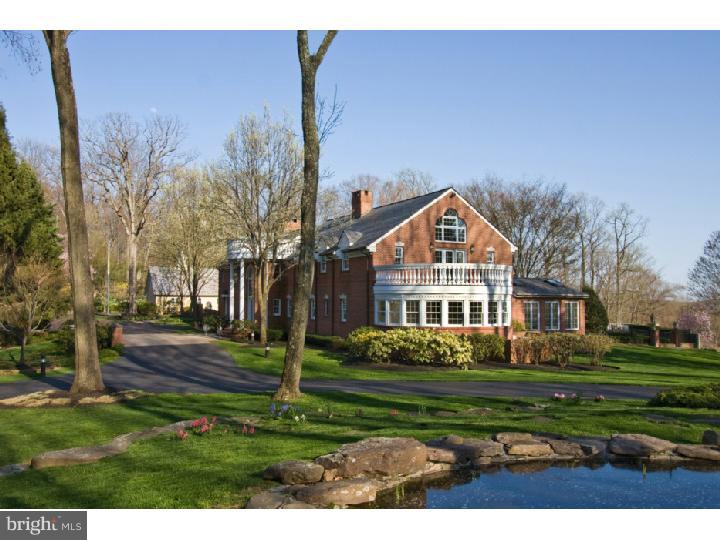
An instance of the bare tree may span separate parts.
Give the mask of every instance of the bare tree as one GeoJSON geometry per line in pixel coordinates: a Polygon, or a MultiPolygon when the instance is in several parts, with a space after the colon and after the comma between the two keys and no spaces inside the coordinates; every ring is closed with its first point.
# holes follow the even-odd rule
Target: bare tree
{"type": "Polygon", "coordinates": [[[258,300],[260,315],[260,338],[262,343],[267,343],[267,308],[270,289],[281,275],[281,267],[274,263],[280,258],[289,258],[297,238],[297,231],[287,227],[300,213],[300,196],[303,188],[302,175],[302,153],[288,119],[278,122],[273,121],[267,108],[262,117],[249,116],[241,119],[234,131],[228,135],[225,145],[225,157],[210,173],[211,198],[210,206],[221,217],[226,235],[236,238],[241,248],[250,254],[256,277],[254,281],[257,291],[253,296],[258,300]]]}
{"type": "Polygon", "coordinates": [[[38,45],[34,36],[27,32],[20,31],[0,30],[0,43],[3,43],[20,62],[24,63],[33,74],[39,72],[40,68],[38,45]]]}
{"type": "Polygon", "coordinates": [[[104,389],[100,368],[96,336],[94,305],[94,289],[91,276],[81,170],[77,107],[71,71],[70,55],[66,45],[70,30],[45,30],[44,36],[49,50],[55,94],[57,103],[61,145],[61,161],[68,242],[75,328],[75,374],[71,392],[76,393],[99,391],[104,389]]]}
{"type": "Polygon", "coordinates": [[[577,232],[579,270],[579,284],[581,289],[588,285],[595,290],[596,285],[597,261],[600,250],[607,247],[608,236],[605,219],[605,204],[596,197],[590,197],[585,194],[579,194],[576,199],[575,227],[577,232]]]}
{"type": "Polygon", "coordinates": [[[617,324],[621,323],[621,306],[622,302],[621,291],[621,284],[626,274],[630,272],[633,267],[641,257],[640,244],[645,235],[647,221],[626,204],[622,203],[610,213],[607,219],[612,240],[614,264],[614,317],[617,324]]]}
{"type": "Polygon", "coordinates": [[[714,231],[705,244],[703,254],[697,259],[688,276],[689,290],[692,296],[698,301],[707,305],[710,310],[715,313],[720,313],[720,231],[714,231]]]}
{"type": "Polygon", "coordinates": [[[178,277],[181,296],[187,287],[190,298],[191,312],[198,323],[202,320],[202,307],[198,302],[199,293],[223,260],[224,247],[219,235],[218,224],[210,210],[210,183],[202,171],[178,168],[172,173],[172,179],[166,187],[159,203],[163,226],[157,228],[154,236],[154,256],[166,266],[172,268],[178,277]]]}
{"type": "Polygon", "coordinates": [[[314,276],[316,229],[316,214],[319,174],[320,141],[316,113],[316,76],[323,59],[338,31],[327,31],[317,51],[311,55],[309,48],[307,31],[299,30],[297,36],[297,44],[301,75],[301,88],[302,122],[304,145],[304,183],[301,199],[301,236],[297,275],[292,298],[294,309],[292,317],[280,385],[276,393],[276,398],[285,400],[297,398],[301,395],[299,386],[300,382],[309,300],[314,276]]]}
{"type": "Polygon", "coordinates": [[[184,128],[175,117],[153,116],[141,124],[132,119],[129,115],[116,113],[107,115],[89,129],[83,140],[85,147],[85,170],[88,179],[101,188],[105,201],[122,221],[127,241],[128,287],[129,314],[137,313],[137,264],[139,239],[147,223],[151,205],[175,168],[189,163],[189,158],[181,152],[180,145],[184,139],[184,128]]]}

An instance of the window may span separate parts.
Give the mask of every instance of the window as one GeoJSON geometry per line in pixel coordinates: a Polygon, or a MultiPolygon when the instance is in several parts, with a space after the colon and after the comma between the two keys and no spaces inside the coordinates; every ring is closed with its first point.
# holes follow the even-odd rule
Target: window
{"type": "Polygon", "coordinates": [[[404,247],[402,246],[396,246],[395,249],[394,264],[398,265],[403,264],[404,260],[404,247]]]}
{"type": "Polygon", "coordinates": [[[488,301],[488,325],[498,325],[498,313],[499,301],[488,301]]]}
{"type": "Polygon", "coordinates": [[[426,301],[425,306],[425,321],[427,325],[441,325],[442,301],[426,301]]]}
{"type": "Polygon", "coordinates": [[[328,295],[325,295],[323,301],[323,306],[324,316],[327,317],[329,316],[329,299],[328,295]]]}
{"type": "Polygon", "coordinates": [[[276,298],[274,299],[273,300],[273,315],[276,316],[280,316],[282,311],[281,306],[281,299],[277,298],[276,298]]]}
{"type": "Polygon", "coordinates": [[[507,326],[508,324],[509,310],[507,301],[505,301],[501,303],[502,309],[502,324],[503,326],[507,326]]]}
{"type": "Polygon", "coordinates": [[[494,264],[495,262],[495,252],[493,248],[490,248],[487,250],[486,261],[489,264],[494,264]]]}
{"type": "Polygon", "coordinates": [[[316,317],[316,301],[314,296],[311,296],[309,300],[310,319],[315,321],[316,317]]]}
{"type": "Polygon", "coordinates": [[[466,227],[464,221],[458,217],[456,210],[452,209],[448,209],[443,216],[436,221],[435,232],[435,240],[446,242],[455,242],[464,243],[466,240],[466,227]]]}
{"type": "Polygon", "coordinates": [[[420,303],[419,300],[409,300],[405,302],[405,324],[419,324],[420,303]]]}
{"type": "Polygon", "coordinates": [[[566,330],[579,330],[579,303],[576,301],[572,302],[565,302],[566,320],[566,330]]]}
{"type": "Polygon", "coordinates": [[[376,323],[382,325],[386,324],[387,319],[386,300],[377,300],[376,303],[376,323]]]}
{"type": "Polygon", "coordinates": [[[401,300],[388,300],[388,325],[401,325],[401,300]]]}
{"type": "Polygon", "coordinates": [[[253,321],[255,313],[254,314],[255,309],[254,298],[252,293],[247,294],[247,304],[246,308],[247,314],[247,320],[253,321]]]}
{"type": "Polygon", "coordinates": [[[349,271],[350,266],[349,259],[347,255],[343,255],[341,259],[341,271],[349,271]]]}
{"type": "Polygon", "coordinates": [[[340,318],[341,322],[347,322],[348,307],[347,302],[347,298],[345,295],[341,295],[340,298],[340,318]]]}
{"type": "Polygon", "coordinates": [[[527,331],[539,331],[539,303],[536,301],[525,301],[524,304],[524,324],[527,331]]]}
{"type": "Polygon", "coordinates": [[[319,269],[320,273],[326,273],[327,271],[327,260],[325,256],[321,256],[320,258],[319,265],[319,269]]]}
{"type": "Polygon", "coordinates": [[[559,301],[549,301],[545,303],[545,330],[559,330],[559,301]]]}
{"type": "Polygon", "coordinates": [[[287,316],[288,318],[292,316],[292,298],[291,296],[287,296],[287,316]]]}
{"type": "Polygon", "coordinates": [[[464,263],[466,259],[465,258],[465,250],[457,250],[437,249],[434,256],[435,258],[435,263],[464,263]]]}
{"type": "Polygon", "coordinates": [[[483,301],[470,301],[469,306],[469,313],[470,319],[469,323],[472,325],[483,325],[483,301]]]}
{"type": "Polygon", "coordinates": [[[448,324],[453,325],[464,325],[464,301],[448,301],[448,324]]]}

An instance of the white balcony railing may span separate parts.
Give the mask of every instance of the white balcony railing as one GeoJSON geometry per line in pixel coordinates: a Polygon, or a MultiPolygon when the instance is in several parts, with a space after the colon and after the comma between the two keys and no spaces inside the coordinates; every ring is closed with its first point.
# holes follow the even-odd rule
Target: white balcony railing
{"type": "Polygon", "coordinates": [[[376,267],[376,285],[467,285],[506,286],[510,285],[512,277],[512,267],[507,265],[462,263],[455,264],[449,263],[438,263],[434,264],[417,264],[389,265],[376,267]]]}

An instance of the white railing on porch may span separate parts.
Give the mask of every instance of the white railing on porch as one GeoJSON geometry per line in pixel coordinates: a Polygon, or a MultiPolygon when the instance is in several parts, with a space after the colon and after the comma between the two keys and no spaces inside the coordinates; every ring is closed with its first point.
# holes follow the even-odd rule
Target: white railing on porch
{"type": "Polygon", "coordinates": [[[510,285],[512,276],[512,267],[507,265],[462,263],[455,264],[449,263],[437,263],[433,264],[413,264],[376,266],[376,285],[484,285],[495,286],[510,285]]]}

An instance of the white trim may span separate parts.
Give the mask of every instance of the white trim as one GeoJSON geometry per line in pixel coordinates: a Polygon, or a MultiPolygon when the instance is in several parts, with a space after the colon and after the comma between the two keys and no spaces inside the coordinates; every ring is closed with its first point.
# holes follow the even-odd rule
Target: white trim
{"type": "Polygon", "coordinates": [[[517,247],[508,239],[494,226],[472,205],[465,199],[456,191],[452,187],[451,189],[456,195],[461,200],[474,211],[476,215],[482,219],[486,224],[511,246],[511,253],[517,251],[517,247]]]}
{"type": "Polygon", "coordinates": [[[545,321],[544,330],[549,331],[559,331],[561,326],[560,320],[561,316],[560,306],[560,302],[556,300],[549,301],[545,301],[544,303],[546,319],[545,321]],[[556,326],[548,326],[552,321],[552,313],[548,318],[548,308],[550,308],[554,305],[557,305],[556,312],[557,317],[556,320],[556,326]]]}
{"type": "Polygon", "coordinates": [[[348,318],[348,310],[347,295],[343,294],[339,295],[340,303],[339,308],[340,322],[346,323],[348,318]],[[345,308],[343,314],[343,303],[345,308]]]}
{"type": "Polygon", "coordinates": [[[579,301],[575,300],[571,300],[569,301],[563,301],[565,309],[565,322],[566,330],[575,331],[579,330],[580,328],[579,305],[579,301]],[[575,304],[576,315],[576,319],[577,323],[574,327],[570,327],[567,323],[568,323],[568,313],[567,309],[570,304],[575,304]]]}

